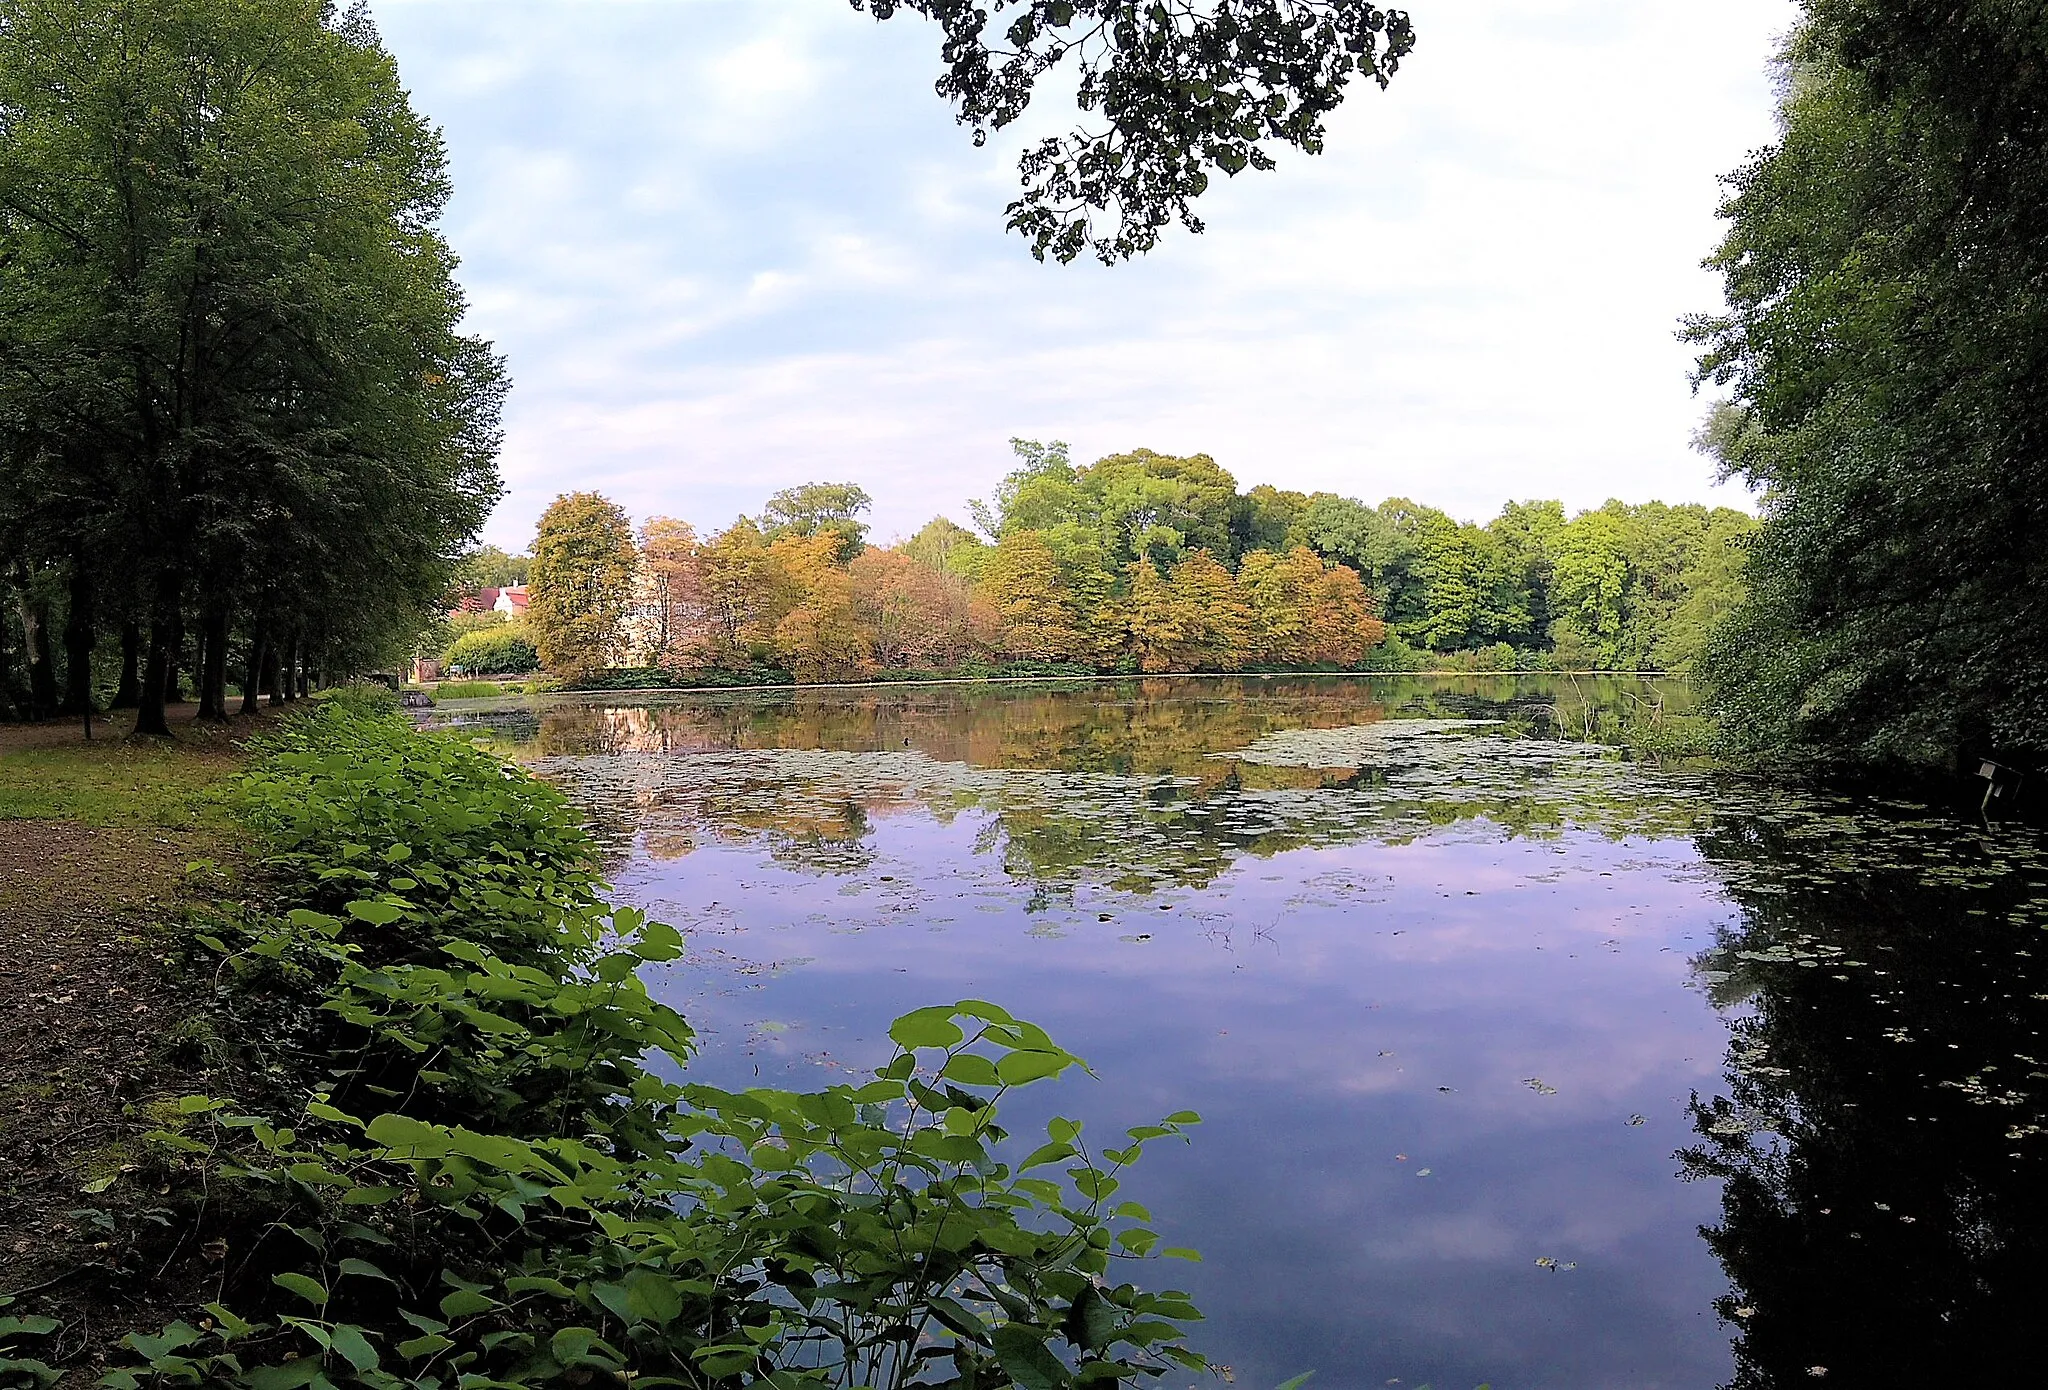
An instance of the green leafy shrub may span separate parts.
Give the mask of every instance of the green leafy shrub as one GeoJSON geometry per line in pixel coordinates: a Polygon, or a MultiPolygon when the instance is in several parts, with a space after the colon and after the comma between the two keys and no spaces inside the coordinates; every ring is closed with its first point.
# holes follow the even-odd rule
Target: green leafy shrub
{"type": "Polygon", "coordinates": [[[502,624],[466,633],[455,640],[444,653],[444,662],[451,669],[474,675],[512,674],[529,672],[538,669],[538,658],[531,635],[520,624],[502,624]]]}
{"type": "Polygon", "coordinates": [[[767,667],[739,669],[710,668],[698,670],[673,670],[657,667],[613,668],[587,673],[568,688],[582,690],[616,690],[682,688],[740,688],[795,684],[795,677],[785,669],[767,667]]]}
{"type": "Polygon", "coordinates": [[[436,700],[474,699],[495,697],[507,694],[523,693],[524,687],[517,683],[457,680],[438,683],[433,693],[436,700]]]}
{"type": "Polygon", "coordinates": [[[1370,649],[1359,665],[1359,670],[1367,672],[1406,672],[1432,669],[1433,654],[1415,648],[1398,635],[1390,632],[1380,644],[1370,649]]]}
{"type": "Polygon", "coordinates": [[[381,715],[400,709],[400,696],[383,683],[371,681],[357,681],[316,693],[312,698],[328,708],[345,710],[360,715],[381,715]]]}
{"type": "Polygon", "coordinates": [[[223,913],[195,938],[222,984],[221,1014],[252,1055],[249,1096],[188,1096],[151,1140],[168,1181],[203,1187],[259,1233],[237,1284],[203,1318],[128,1340],[138,1362],[106,1377],[112,1390],[159,1384],[235,1385],[254,1390],[585,1385],[592,1377],[680,1387],[1105,1387],[1204,1363],[1182,1340],[1195,1311],[1182,1294],[1145,1292],[1111,1271],[1160,1252],[1146,1212],[1117,1196],[1122,1172],[1151,1141],[1179,1136],[1197,1117],[1181,1113],[1092,1151],[1076,1122],[1056,1118],[1029,1153],[1013,1153],[998,1107],[1009,1092],[1082,1066],[1040,1030],[981,1000],[916,1011],[891,1027],[896,1052],[867,1082],[812,1093],[722,1090],[663,1079],[643,1062],[656,1053],[681,1069],[694,1043],[686,1021],[647,994],[638,969],[681,955],[675,930],[605,902],[596,851],[559,792],[451,737],[417,734],[403,719],[327,706],[286,723],[242,788],[246,817],[269,851],[261,867],[274,901],[223,913]]]}

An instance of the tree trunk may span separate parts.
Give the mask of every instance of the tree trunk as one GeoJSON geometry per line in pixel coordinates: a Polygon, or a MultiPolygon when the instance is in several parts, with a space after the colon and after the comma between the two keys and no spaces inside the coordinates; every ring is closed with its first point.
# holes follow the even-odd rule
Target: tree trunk
{"type": "Polygon", "coordinates": [[[257,711],[264,664],[267,659],[267,644],[266,626],[259,616],[254,623],[248,649],[247,662],[242,686],[243,690],[240,714],[249,715],[257,711]]]}
{"type": "Polygon", "coordinates": [[[140,704],[140,658],[142,642],[140,624],[130,618],[123,624],[121,636],[122,665],[119,684],[109,708],[133,708],[140,704]]]}
{"type": "Polygon", "coordinates": [[[227,653],[229,634],[229,610],[223,602],[206,615],[204,631],[204,657],[200,673],[199,706],[197,718],[211,722],[226,722],[229,718],[226,702],[227,653]]]}
{"type": "Polygon", "coordinates": [[[174,606],[171,624],[166,636],[166,677],[163,688],[163,699],[168,704],[184,702],[183,675],[185,667],[185,643],[187,634],[181,609],[174,606]]]}
{"type": "Polygon", "coordinates": [[[148,652],[135,728],[137,735],[171,736],[166,713],[166,704],[175,682],[176,646],[182,627],[179,611],[180,581],[168,573],[159,579],[150,625],[148,652]]]}
{"type": "Polygon", "coordinates": [[[73,562],[69,591],[69,610],[63,636],[67,659],[66,677],[62,713],[89,718],[93,708],[92,687],[92,660],[95,637],[94,588],[89,570],[81,559],[73,562]]]}
{"type": "Polygon", "coordinates": [[[56,713],[59,698],[49,633],[50,622],[47,602],[38,602],[30,609],[25,610],[24,627],[29,637],[28,656],[30,663],[30,717],[37,720],[48,719],[56,713]]]}
{"type": "Polygon", "coordinates": [[[294,628],[286,643],[283,655],[281,674],[281,694],[285,703],[297,700],[297,667],[301,643],[298,629],[294,628]]]}
{"type": "Polygon", "coordinates": [[[11,643],[4,617],[0,615],[0,721],[12,718],[15,714],[15,691],[11,652],[11,643]]]}
{"type": "Polygon", "coordinates": [[[274,706],[280,702],[279,677],[279,655],[275,643],[265,643],[260,679],[261,688],[267,699],[267,703],[274,706]]]}

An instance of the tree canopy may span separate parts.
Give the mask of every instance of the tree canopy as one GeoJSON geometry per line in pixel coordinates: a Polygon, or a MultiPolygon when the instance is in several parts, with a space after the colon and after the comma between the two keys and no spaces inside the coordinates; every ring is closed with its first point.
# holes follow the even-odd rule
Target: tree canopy
{"type": "Polygon", "coordinates": [[[549,669],[575,678],[619,660],[622,627],[632,601],[638,560],[631,521],[621,507],[592,491],[560,495],[541,516],[532,550],[530,600],[526,617],[540,661],[549,669]]]}
{"type": "Polygon", "coordinates": [[[1385,86],[1416,41],[1407,13],[1353,0],[865,0],[851,1],[883,21],[906,9],[941,25],[944,72],[935,85],[978,145],[1022,116],[1042,80],[1057,71],[1072,79],[1082,120],[1072,132],[1033,143],[1020,158],[1021,195],[1007,208],[1008,226],[1030,240],[1035,257],[1070,261],[1086,252],[1109,264],[1149,250],[1170,222],[1202,230],[1191,205],[1208,187],[1213,174],[1272,169],[1278,147],[1321,152],[1327,118],[1356,77],[1385,86]]]}

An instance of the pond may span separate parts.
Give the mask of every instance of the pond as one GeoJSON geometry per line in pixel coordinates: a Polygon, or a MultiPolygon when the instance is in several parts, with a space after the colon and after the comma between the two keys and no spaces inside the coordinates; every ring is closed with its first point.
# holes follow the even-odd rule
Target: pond
{"type": "Polygon", "coordinates": [[[584,697],[437,715],[434,722],[479,726],[575,797],[608,848],[619,896],[685,929],[691,952],[648,982],[702,1030],[701,1074],[719,1084],[819,1085],[881,1062],[888,1020],[912,1007],[978,996],[1040,1023],[1094,1070],[1020,1096],[1013,1129],[1058,1111],[1110,1133],[1187,1107],[1204,1116],[1191,1145],[1155,1148],[1130,1182],[1166,1239],[1205,1258],[1148,1266],[1148,1283],[1188,1289],[1207,1314],[1197,1345],[1256,1390],[1313,1369],[1315,1387],[1743,1387],[1968,1383],[2041,1365],[2048,1091],[2048,849],[2037,832],[1890,801],[1789,790],[1650,765],[1568,737],[1596,720],[1682,710],[1683,688],[1538,679],[1239,679],[584,697]]]}

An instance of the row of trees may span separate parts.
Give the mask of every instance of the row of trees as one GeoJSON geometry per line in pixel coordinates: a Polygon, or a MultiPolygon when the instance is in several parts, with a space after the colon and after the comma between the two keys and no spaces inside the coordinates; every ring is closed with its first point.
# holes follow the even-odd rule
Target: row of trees
{"type": "Polygon", "coordinates": [[[542,518],[532,558],[528,627],[543,665],[573,677],[615,665],[785,670],[807,680],[995,661],[1081,664],[1101,671],[1396,666],[1488,647],[1486,666],[1679,667],[1691,662],[1718,618],[1740,597],[1740,545],[1754,522],[1735,510],[1613,504],[1569,518],[1557,502],[1514,504],[1483,528],[1399,498],[1374,507],[1351,499],[1256,487],[1245,493],[1210,457],[1175,458],[1142,450],[1075,467],[1064,445],[1017,440],[1018,466],[990,501],[971,504],[976,530],[941,517],[893,547],[867,544],[868,495],[850,484],[814,484],[775,495],[759,514],[704,537],[683,521],[654,517],[636,532],[627,513],[595,492],[562,496],[542,518]]]}
{"type": "Polygon", "coordinates": [[[381,664],[421,627],[500,490],[494,465],[504,373],[488,345],[457,330],[464,308],[451,253],[435,227],[449,191],[441,139],[414,111],[361,5],[345,14],[298,0],[0,0],[0,614],[0,714],[86,713],[103,695],[138,708],[138,731],[168,733],[164,707],[190,673],[204,718],[226,718],[228,681],[290,695],[315,672],[381,664]]]}
{"type": "Polygon", "coordinates": [[[847,678],[889,669],[945,669],[979,661],[1078,663],[1105,669],[1235,669],[1247,664],[1355,667],[1385,634],[1357,574],[1304,550],[1248,555],[1236,574],[1200,550],[1166,570],[1144,559],[1088,590],[1076,587],[1045,540],[1027,532],[990,547],[974,575],[930,563],[910,546],[871,548],[843,527],[809,529],[745,518],[701,541],[687,523],[654,517],[636,535],[624,510],[593,492],[562,497],[544,518],[536,541],[527,627],[545,667],[573,678],[622,663],[675,668],[776,669],[807,679],[847,678]]]}
{"type": "MultiPolygon", "coordinates": [[[[1076,468],[1063,445],[1017,441],[1021,467],[1007,478],[992,503],[974,503],[977,524],[999,543],[1018,532],[1037,532],[1066,557],[1073,571],[1116,569],[1142,555],[1167,568],[1199,549],[1228,565],[1244,554],[1304,547],[1362,577],[1393,634],[1417,649],[1444,654],[1503,644],[1522,652],[1554,651],[1565,666],[1680,669],[1696,659],[1714,622],[1741,597],[1741,545],[1756,523],[1736,509],[1613,503],[1569,517],[1558,501],[1511,503],[1486,526],[1460,522],[1438,509],[1395,497],[1376,506],[1330,493],[1304,494],[1261,485],[1239,494],[1234,479],[1205,455],[1177,459],[1141,449],[1076,468]]],[[[978,561],[940,521],[912,544],[945,548],[967,567],[978,561]]]]}

